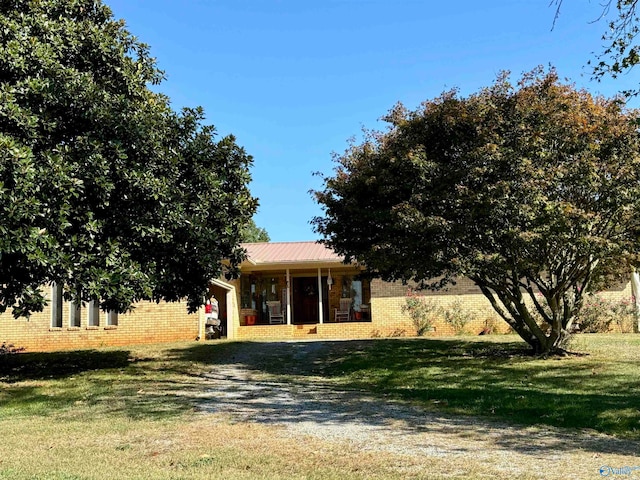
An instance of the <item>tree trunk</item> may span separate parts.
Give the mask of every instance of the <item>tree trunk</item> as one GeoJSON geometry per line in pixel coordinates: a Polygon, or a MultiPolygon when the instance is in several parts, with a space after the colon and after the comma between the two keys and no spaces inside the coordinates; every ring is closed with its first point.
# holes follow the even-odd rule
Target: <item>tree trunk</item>
{"type": "Polygon", "coordinates": [[[562,320],[558,310],[560,306],[558,302],[548,307],[552,309],[550,317],[552,321],[551,330],[549,334],[539,326],[529,311],[518,285],[512,289],[499,290],[493,286],[491,287],[481,278],[475,276],[474,281],[479,287],[494,309],[513,329],[521,338],[531,346],[535,355],[546,356],[565,353],[564,346],[570,334],[565,328],[569,320],[562,320]]]}
{"type": "Polygon", "coordinates": [[[532,348],[535,355],[547,356],[566,353],[566,351],[564,347],[570,335],[568,331],[562,328],[557,332],[553,331],[548,335],[538,336],[532,335],[527,338],[526,336],[520,335],[532,348]]]}

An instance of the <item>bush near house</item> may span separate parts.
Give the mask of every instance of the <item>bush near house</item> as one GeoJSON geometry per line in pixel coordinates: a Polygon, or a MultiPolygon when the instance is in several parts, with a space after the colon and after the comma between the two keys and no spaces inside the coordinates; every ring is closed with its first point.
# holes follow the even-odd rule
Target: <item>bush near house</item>
{"type": "Polygon", "coordinates": [[[465,308],[460,300],[456,299],[449,307],[444,310],[444,321],[452,327],[456,335],[467,333],[466,330],[467,325],[474,321],[477,317],[475,312],[465,308]]]}
{"type": "Polygon", "coordinates": [[[412,289],[408,289],[405,301],[405,305],[402,306],[402,312],[408,314],[412,321],[418,336],[422,336],[426,333],[433,330],[435,322],[443,313],[442,307],[432,300],[423,297],[419,295],[412,289]]]}
{"type": "Polygon", "coordinates": [[[635,298],[629,298],[611,300],[597,294],[593,294],[586,298],[582,308],[577,316],[580,331],[586,333],[605,333],[613,331],[621,333],[632,333],[635,317],[635,298]]]}

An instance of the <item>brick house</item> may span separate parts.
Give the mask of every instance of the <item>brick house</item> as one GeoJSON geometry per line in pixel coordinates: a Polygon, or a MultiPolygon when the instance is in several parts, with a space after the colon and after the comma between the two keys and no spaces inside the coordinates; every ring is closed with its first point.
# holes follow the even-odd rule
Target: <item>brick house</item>
{"type": "MultiPolygon", "coordinates": [[[[386,282],[378,279],[370,280],[360,276],[364,270],[362,266],[344,263],[344,259],[323,245],[313,242],[284,242],[243,244],[247,251],[247,259],[241,266],[240,278],[227,284],[221,283],[212,289],[217,298],[224,297],[228,337],[237,339],[366,338],[416,335],[416,329],[408,315],[402,311],[409,287],[399,282],[386,282]],[[270,317],[270,304],[280,303],[283,317],[274,322],[270,317]],[[346,314],[340,314],[345,303],[349,306],[346,314]]],[[[476,286],[469,279],[461,279],[454,287],[442,292],[420,292],[436,304],[446,307],[456,302],[463,302],[465,308],[475,312],[474,321],[467,326],[470,333],[481,333],[488,319],[493,319],[503,331],[507,325],[497,318],[489,303],[476,286]]],[[[454,333],[453,329],[441,319],[435,325],[434,335],[449,335],[454,333]]]]}
{"type": "MultiPolygon", "coordinates": [[[[322,245],[314,242],[244,243],[248,256],[242,265],[240,278],[228,283],[220,282],[211,288],[218,299],[223,298],[228,339],[299,339],[366,338],[416,335],[416,328],[407,314],[402,311],[409,287],[399,282],[387,282],[377,279],[371,280],[361,277],[363,266],[344,263],[344,259],[322,245]],[[282,316],[276,315],[275,322],[270,314],[273,304],[279,305],[282,316]],[[347,314],[339,315],[345,302],[348,307],[347,314]]],[[[509,327],[495,312],[486,298],[472,281],[461,277],[454,285],[440,292],[424,291],[420,293],[433,303],[446,309],[456,307],[470,313],[471,320],[466,326],[467,333],[478,334],[490,324],[496,332],[505,332],[509,327]]],[[[630,282],[604,292],[606,296],[612,298],[632,298],[630,282]]],[[[440,316],[435,322],[431,335],[444,336],[456,333],[440,316]]]]}
{"type": "MultiPolygon", "coordinates": [[[[363,267],[344,263],[343,258],[317,242],[244,243],[248,256],[241,266],[240,278],[232,281],[212,280],[208,290],[218,301],[224,332],[229,339],[329,339],[416,336],[416,328],[403,310],[409,286],[361,277],[363,267]]],[[[204,340],[205,317],[203,311],[188,315],[185,303],[139,302],[131,313],[117,315],[100,311],[91,304],[78,308],[62,299],[61,293],[53,286],[50,290],[48,306],[41,312],[32,314],[28,319],[14,319],[9,312],[0,315],[0,341],[31,351],[45,351],[179,341],[204,340]]],[[[508,329],[506,323],[497,317],[486,298],[470,280],[463,278],[445,291],[420,293],[436,304],[446,308],[456,305],[473,314],[473,320],[466,327],[468,333],[479,333],[491,322],[501,331],[508,329]]],[[[631,282],[605,292],[607,296],[615,298],[631,298],[631,282]]],[[[442,318],[438,318],[430,335],[450,335],[455,332],[442,318]]]]}
{"type": "Polygon", "coordinates": [[[247,259],[241,266],[241,277],[229,284],[235,293],[233,314],[227,316],[229,338],[241,339],[292,338],[310,337],[319,338],[354,338],[371,336],[373,323],[371,282],[361,277],[362,267],[345,264],[342,258],[323,245],[314,242],[244,243],[248,255],[247,259]]]}
{"type": "Polygon", "coordinates": [[[117,346],[193,340],[198,337],[200,330],[200,315],[187,313],[186,303],[146,302],[137,303],[131,313],[124,314],[104,313],[90,304],[77,308],[70,302],[62,301],[53,287],[44,287],[50,289],[49,303],[42,312],[33,313],[30,317],[14,319],[10,312],[0,315],[0,343],[5,342],[24,349],[28,352],[95,348],[107,346],[117,346]]]}

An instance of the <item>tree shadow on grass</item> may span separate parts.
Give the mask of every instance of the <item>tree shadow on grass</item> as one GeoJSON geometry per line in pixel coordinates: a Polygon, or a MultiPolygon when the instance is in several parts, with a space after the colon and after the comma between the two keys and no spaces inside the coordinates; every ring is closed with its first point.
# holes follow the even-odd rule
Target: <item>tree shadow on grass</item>
{"type": "Polygon", "coordinates": [[[355,420],[369,427],[381,427],[399,419],[405,423],[404,430],[410,432],[455,431],[464,436],[470,432],[487,431],[496,445],[526,453],[550,450],[572,450],[579,448],[596,452],[636,455],[640,452],[640,404],[638,376],[626,377],[615,370],[608,370],[586,356],[544,361],[531,356],[527,348],[520,343],[502,343],[462,340],[387,340],[324,342],[244,342],[199,346],[180,352],[186,359],[213,366],[208,376],[212,386],[211,402],[206,408],[218,412],[228,411],[262,423],[296,423],[308,421],[328,425],[355,420]],[[553,431],[553,438],[538,445],[539,428],[553,431]],[[590,430],[621,437],[625,440],[585,433],[590,430]],[[225,368],[237,367],[250,373],[247,378],[237,377],[237,370],[225,368]],[[534,430],[526,436],[518,432],[522,428],[534,430]],[[583,431],[578,441],[573,438],[575,430],[583,431]],[[419,406],[418,410],[411,410],[408,404],[419,406]]]}
{"type": "Polygon", "coordinates": [[[8,384],[22,380],[70,379],[60,385],[54,396],[27,382],[5,393],[16,408],[42,415],[65,413],[70,416],[119,414],[134,418],[164,419],[176,417],[194,409],[230,415],[234,418],[268,424],[319,424],[341,436],[340,426],[355,424],[384,437],[390,433],[415,438],[416,449],[428,433],[445,433],[463,438],[482,435],[504,449],[532,455],[580,449],[601,453],[639,455],[639,443],[585,433],[574,439],[575,429],[592,429],[637,441],[640,410],[637,377],[620,378],[605,368],[594,372],[593,362],[577,359],[540,361],[530,357],[522,344],[414,339],[399,340],[303,342],[213,342],[168,350],[161,359],[132,358],[126,350],[69,352],[13,355],[0,369],[1,380],[8,384]],[[96,408],[75,408],[78,403],[96,408]],[[83,388],[77,388],[76,382],[85,382],[83,388]],[[573,430],[560,430],[554,427],[567,427],[573,430]]]}
{"type": "Polygon", "coordinates": [[[88,371],[128,367],[131,361],[129,351],[125,350],[104,351],[92,350],[43,353],[29,353],[9,354],[0,356],[0,380],[9,383],[25,380],[32,380],[62,378],[88,371]]]}
{"type": "Polygon", "coordinates": [[[184,374],[179,368],[163,370],[163,361],[154,358],[136,357],[128,350],[82,350],[64,352],[11,354],[0,357],[0,384],[7,386],[0,391],[0,416],[14,414],[36,416],[62,415],[71,419],[81,420],[85,416],[106,416],[115,414],[137,419],[156,419],[171,418],[193,409],[193,401],[186,395],[174,393],[187,390],[196,391],[202,384],[195,378],[184,374]]]}

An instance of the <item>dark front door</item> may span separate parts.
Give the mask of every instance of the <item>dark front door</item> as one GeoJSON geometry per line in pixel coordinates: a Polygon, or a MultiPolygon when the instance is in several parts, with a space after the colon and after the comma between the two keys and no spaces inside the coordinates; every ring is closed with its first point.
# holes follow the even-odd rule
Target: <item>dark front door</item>
{"type": "MultiPolygon", "coordinates": [[[[318,323],[319,316],[318,305],[319,300],[318,289],[318,277],[293,277],[293,324],[313,324],[318,323]]],[[[328,289],[326,283],[326,277],[322,277],[323,295],[323,309],[326,322],[328,310],[328,289]]]]}
{"type": "Polygon", "coordinates": [[[316,277],[298,277],[293,279],[293,304],[294,324],[313,323],[318,323],[318,282],[316,277]]]}

